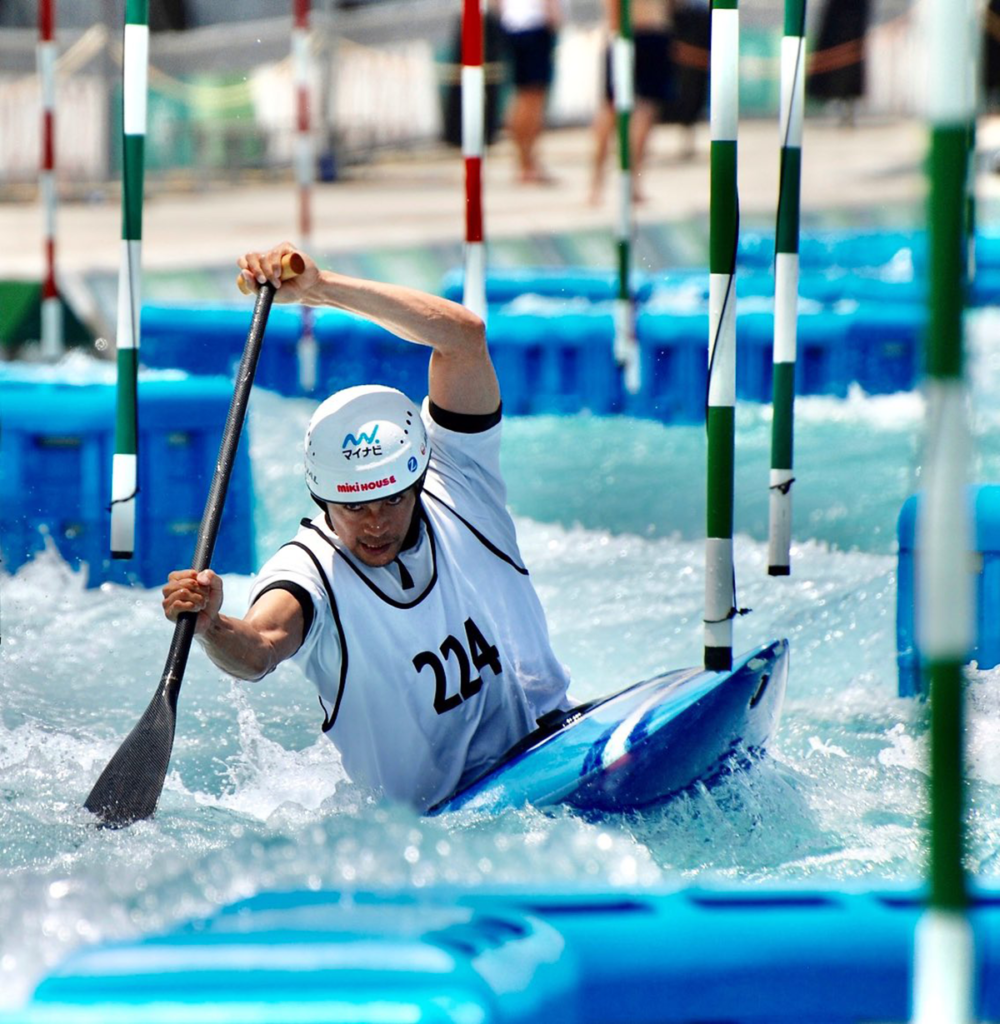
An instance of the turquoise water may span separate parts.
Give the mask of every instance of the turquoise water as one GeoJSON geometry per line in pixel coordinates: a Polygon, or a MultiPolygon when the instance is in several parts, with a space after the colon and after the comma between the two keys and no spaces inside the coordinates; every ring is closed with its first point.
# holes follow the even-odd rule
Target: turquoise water
{"type": "MultiPolygon", "coordinates": [[[[645,817],[585,822],[567,812],[512,811],[486,819],[470,813],[425,821],[405,809],[375,805],[345,779],[333,747],[319,734],[320,712],[312,687],[289,665],[255,686],[225,679],[195,648],[185,677],[172,764],[156,819],[117,832],[97,830],[81,804],[98,774],[144,709],[160,676],[172,630],[160,614],[158,591],[107,585],[93,591],[51,552],[2,581],[0,724],[0,1010],[21,1004],[39,976],[80,943],[148,933],[268,888],[515,884],[641,888],[721,880],[849,885],[913,879],[923,870],[926,748],[923,707],[895,696],[895,518],[904,499],[919,483],[922,400],[917,394],[798,402],[793,575],[783,580],[766,576],[766,492],[770,428],[767,409],[746,406],[739,411],[736,562],[739,604],[753,609],[734,626],[738,651],[780,635],[791,640],[791,672],[784,714],[768,760],[750,773],[734,775],[711,792],[696,791],[645,817]]],[[[584,416],[509,420],[502,453],[523,550],[547,610],[555,648],[573,672],[575,693],[586,699],[664,669],[697,664],[701,656],[704,436],[702,429],[584,416]]],[[[285,539],[309,506],[304,500],[297,446],[314,403],[257,392],[250,418],[261,555],[285,539]]],[[[970,684],[971,867],[987,877],[1000,873],[1000,670],[973,671],[970,684]]],[[[989,311],[974,318],[972,414],[976,439],[975,480],[1000,481],[1000,357],[989,351],[999,320],[989,311]]],[[[227,609],[242,610],[251,580],[227,576],[227,609]]]]}

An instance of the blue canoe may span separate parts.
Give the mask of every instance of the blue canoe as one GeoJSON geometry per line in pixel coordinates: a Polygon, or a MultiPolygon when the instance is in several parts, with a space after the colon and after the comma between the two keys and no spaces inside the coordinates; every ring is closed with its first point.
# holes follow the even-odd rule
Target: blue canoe
{"type": "Polygon", "coordinates": [[[529,803],[539,808],[562,803],[586,812],[615,812],[639,810],[659,804],[698,783],[710,784],[719,774],[764,752],[780,714],[788,673],[788,641],[781,639],[738,657],[730,671],[711,671],[700,668],[679,669],[636,684],[610,696],[582,706],[541,725],[486,774],[430,810],[433,815],[465,808],[492,812],[529,803]]]}

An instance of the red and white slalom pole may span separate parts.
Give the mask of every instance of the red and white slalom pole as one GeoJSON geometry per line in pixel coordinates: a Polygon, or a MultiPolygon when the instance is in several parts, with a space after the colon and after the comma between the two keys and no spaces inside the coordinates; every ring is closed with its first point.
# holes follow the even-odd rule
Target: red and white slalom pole
{"type": "MultiPolygon", "coordinates": [[[[292,31],[292,50],[296,98],[296,171],[299,218],[298,232],[300,249],[312,253],[312,192],[314,181],[314,151],[311,120],[310,88],[311,68],[309,25],[311,0],[294,0],[294,23],[292,31]]],[[[317,348],[314,331],[314,315],[311,307],[303,306],[301,310],[301,330],[297,351],[300,388],[307,393],[313,392],[317,384],[317,348]]]]}
{"type": "Polygon", "coordinates": [[[41,127],[41,156],[39,178],[44,220],[44,245],[45,267],[42,288],[41,315],[41,352],[44,358],[57,359],[64,351],[62,308],[55,275],[57,188],[55,169],[55,140],[56,70],[57,50],[54,33],[55,25],[54,0],[39,0],[37,60],[41,89],[42,122],[41,127]]]}
{"type": "Polygon", "coordinates": [[[486,269],[482,200],[482,169],[485,134],[485,110],[484,35],[481,0],[463,0],[461,92],[462,127],[462,148],[465,166],[466,227],[464,265],[463,304],[485,320],[487,311],[485,275],[486,269]]]}

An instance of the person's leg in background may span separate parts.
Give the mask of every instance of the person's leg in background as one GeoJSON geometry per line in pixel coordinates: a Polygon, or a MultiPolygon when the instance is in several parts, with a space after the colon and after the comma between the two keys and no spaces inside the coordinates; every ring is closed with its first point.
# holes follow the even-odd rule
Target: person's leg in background
{"type": "Polygon", "coordinates": [[[548,95],[552,78],[555,35],[551,29],[545,28],[510,34],[507,41],[511,49],[514,80],[514,94],[507,117],[507,127],[517,153],[519,179],[524,183],[543,184],[553,183],[553,178],[542,168],[537,155],[537,144],[545,126],[548,95]]]}

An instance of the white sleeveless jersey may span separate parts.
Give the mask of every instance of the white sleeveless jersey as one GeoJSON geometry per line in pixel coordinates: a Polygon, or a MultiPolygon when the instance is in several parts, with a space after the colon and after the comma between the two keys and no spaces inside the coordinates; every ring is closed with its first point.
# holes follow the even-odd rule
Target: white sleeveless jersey
{"type": "Polygon", "coordinates": [[[280,580],[298,583],[311,594],[316,615],[295,660],[318,689],[325,716],[323,728],[338,747],[350,778],[423,811],[478,775],[535,725],[536,718],[557,707],[567,707],[568,673],[552,652],[543,610],[520,557],[499,471],[499,425],[479,434],[458,434],[435,424],[424,409],[433,451],[421,501],[423,519],[418,543],[401,556],[406,573],[395,566],[368,568],[343,548],[322,514],[303,524],[295,538],[264,565],[251,593],[251,602],[266,587],[280,580]]]}

